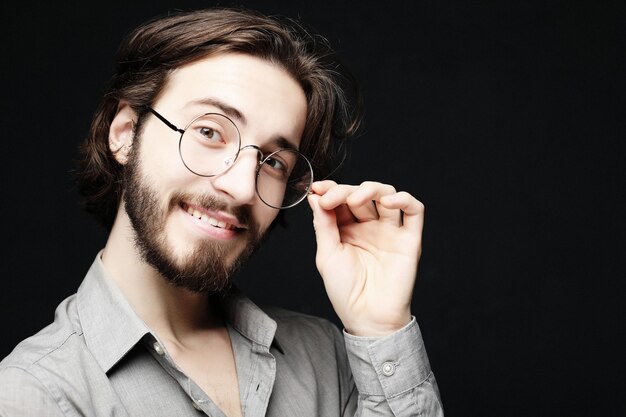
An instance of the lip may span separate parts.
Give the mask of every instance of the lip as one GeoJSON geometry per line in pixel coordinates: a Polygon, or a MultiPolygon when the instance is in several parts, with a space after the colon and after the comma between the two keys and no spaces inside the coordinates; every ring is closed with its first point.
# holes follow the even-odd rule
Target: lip
{"type": "Polygon", "coordinates": [[[195,229],[212,238],[219,240],[230,240],[241,234],[246,228],[240,224],[238,220],[234,217],[220,212],[213,212],[197,206],[184,203],[179,206],[178,214],[184,217],[188,223],[192,225],[195,229]],[[229,224],[228,228],[215,226],[210,223],[196,217],[188,213],[188,209],[189,207],[202,213],[203,217],[206,216],[213,218],[219,222],[223,222],[229,224]]]}
{"type": "Polygon", "coordinates": [[[246,229],[246,227],[240,223],[238,219],[234,216],[223,212],[217,212],[209,210],[201,206],[196,205],[183,202],[180,206],[182,210],[186,212],[190,208],[198,211],[204,215],[215,219],[221,222],[227,223],[237,229],[246,229]]]}

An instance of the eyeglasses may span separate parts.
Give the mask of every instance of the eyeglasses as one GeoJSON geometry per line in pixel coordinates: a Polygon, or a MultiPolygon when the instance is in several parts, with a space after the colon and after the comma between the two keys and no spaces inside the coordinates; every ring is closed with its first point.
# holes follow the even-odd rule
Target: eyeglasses
{"type": "Polygon", "coordinates": [[[182,129],[177,127],[151,107],[146,107],[149,111],[171,129],[180,134],[179,145],[179,154],[182,162],[189,171],[201,177],[211,177],[223,174],[234,165],[241,151],[250,148],[256,150],[259,155],[259,164],[256,169],[256,191],[261,201],[272,208],[281,209],[291,208],[301,202],[307,195],[313,180],[313,169],[308,159],[296,149],[277,149],[266,156],[257,145],[247,145],[241,148],[241,136],[238,128],[230,118],[220,113],[206,113],[195,118],[182,129]]]}

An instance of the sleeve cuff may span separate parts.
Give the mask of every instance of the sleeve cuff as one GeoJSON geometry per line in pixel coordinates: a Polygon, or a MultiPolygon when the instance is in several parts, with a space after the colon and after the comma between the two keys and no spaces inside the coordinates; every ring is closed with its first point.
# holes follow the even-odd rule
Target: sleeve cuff
{"type": "Polygon", "coordinates": [[[416,387],[429,377],[431,370],[421,333],[414,316],[408,325],[392,334],[381,338],[373,337],[359,337],[351,335],[344,330],[344,339],[351,368],[358,391],[362,395],[379,395],[391,398],[416,387]]]}

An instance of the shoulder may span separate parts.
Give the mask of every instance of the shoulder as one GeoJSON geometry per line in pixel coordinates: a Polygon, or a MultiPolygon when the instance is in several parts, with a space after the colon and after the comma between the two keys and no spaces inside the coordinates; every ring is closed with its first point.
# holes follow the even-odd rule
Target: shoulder
{"type": "Polygon", "coordinates": [[[80,330],[75,324],[76,316],[73,295],[62,302],[57,308],[54,322],[32,336],[19,343],[11,353],[0,362],[0,415],[25,415],[57,415],[60,411],[57,400],[58,395],[52,382],[55,375],[63,374],[64,364],[75,356],[75,349],[71,347],[81,335],[80,330]]]}
{"type": "Polygon", "coordinates": [[[78,323],[78,319],[75,304],[75,294],[64,300],[56,309],[54,322],[49,325],[34,335],[24,340],[17,345],[11,353],[0,362],[0,369],[11,368],[25,369],[30,369],[39,365],[51,356],[57,355],[67,348],[68,344],[72,344],[72,338],[82,337],[82,332],[78,323]]]}
{"type": "Polygon", "coordinates": [[[0,370],[0,416],[55,416],[63,415],[56,398],[55,394],[48,389],[41,381],[24,369],[16,367],[2,367],[0,370]]]}
{"type": "Polygon", "coordinates": [[[19,385],[38,384],[46,385],[47,381],[53,377],[65,374],[70,364],[77,361],[79,352],[83,341],[75,304],[75,296],[73,295],[64,300],[56,309],[54,321],[49,325],[34,335],[20,342],[9,355],[0,362],[0,384],[4,385],[9,384],[19,385]]]}

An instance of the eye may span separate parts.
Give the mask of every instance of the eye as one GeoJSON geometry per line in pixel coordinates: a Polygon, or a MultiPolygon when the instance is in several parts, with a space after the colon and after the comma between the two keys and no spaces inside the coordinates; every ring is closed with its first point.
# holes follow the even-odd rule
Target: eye
{"type": "Polygon", "coordinates": [[[269,157],[264,161],[263,165],[263,169],[267,172],[274,177],[284,179],[288,178],[289,174],[289,167],[287,163],[275,155],[269,157]]]}
{"type": "Polygon", "coordinates": [[[224,143],[225,141],[221,134],[218,131],[211,127],[199,127],[198,129],[198,133],[204,138],[209,141],[214,142],[219,142],[224,143]]]}
{"type": "Polygon", "coordinates": [[[266,160],[266,164],[269,166],[273,169],[277,170],[286,171],[286,165],[276,157],[271,157],[266,160]]]}
{"type": "Polygon", "coordinates": [[[231,121],[223,115],[210,113],[197,118],[187,127],[188,137],[194,138],[195,142],[200,145],[214,147],[222,147],[226,145],[236,145],[235,141],[238,139],[238,134],[237,129],[231,121]]]}

